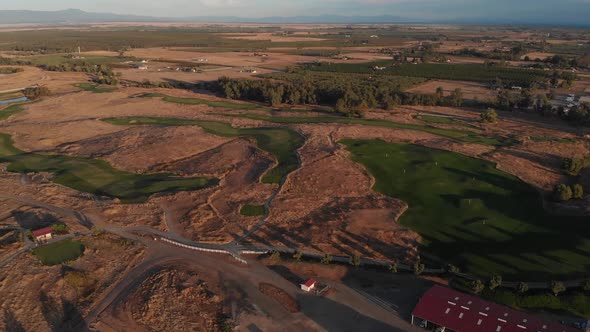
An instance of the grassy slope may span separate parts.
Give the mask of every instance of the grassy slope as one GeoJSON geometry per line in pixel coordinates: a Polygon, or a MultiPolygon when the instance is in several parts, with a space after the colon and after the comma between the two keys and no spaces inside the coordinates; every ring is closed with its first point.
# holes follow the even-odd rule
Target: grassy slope
{"type": "Polygon", "coordinates": [[[476,129],[480,130],[481,129],[477,127],[466,122],[460,121],[453,118],[447,117],[436,116],[428,115],[418,115],[420,116],[415,116],[415,118],[426,123],[440,124],[444,124],[464,127],[472,129],[476,129]]]}
{"type": "Polygon", "coordinates": [[[74,84],[74,86],[86,91],[94,93],[107,93],[117,91],[118,89],[113,87],[111,88],[100,88],[98,84],[88,83],[77,83],[79,84],[74,84]]]}
{"type": "Polygon", "coordinates": [[[276,158],[278,165],[266,173],[262,179],[262,183],[279,183],[283,177],[297,168],[299,163],[296,150],[303,145],[304,139],[301,135],[291,129],[277,128],[235,128],[224,122],[173,118],[147,117],[123,117],[121,118],[114,118],[104,119],[106,122],[117,125],[152,125],[175,126],[190,125],[199,126],[209,133],[220,136],[231,137],[241,136],[246,137],[251,137],[255,139],[259,148],[272,154],[276,158]]]}
{"type": "Polygon", "coordinates": [[[502,139],[487,137],[471,131],[439,128],[414,124],[402,123],[398,123],[384,120],[351,118],[331,116],[319,117],[288,117],[272,116],[253,114],[242,114],[236,115],[220,114],[222,115],[246,118],[284,124],[313,123],[332,123],[355,124],[388,128],[399,129],[414,130],[428,133],[468,143],[475,143],[498,146],[506,144],[502,139]]]}
{"type": "Polygon", "coordinates": [[[163,101],[181,104],[196,105],[205,105],[216,108],[226,108],[242,110],[263,110],[267,108],[265,108],[258,105],[253,104],[239,103],[235,103],[227,101],[216,101],[208,100],[197,98],[188,98],[168,96],[163,94],[155,93],[148,93],[140,96],[143,97],[153,97],[162,98],[163,101]]]}
{"type": "Polygon", "coordinates": [[[24,111],[24,107],[23,104],[14,104],[12,105],[7,107],[1,110],[0,111],[0,120],[4,120],[17,113],[24,111]]]}
{"type": "Polygon", "coordinates": [[[463,270],[487,277],[492,273],[499,273],[510,279],[522,277],[528,279],[572,276],[587,273],[590,269],[590,224],[582,218],[553,217],[544,212],[539,195],[533,188],[515,177],[496,169],[492,163],[449,152],[414,145],[386,143],[378,140],[343,140],[355,160],[365,165],[377,181],[374,189],[385,194],[408,202],[409,208],[399,221],[422,235],[424,248],[427,252],[460,266],[463,270]]]}
{"type": "Polygon", "coordinates": [[[33,254],[39,258],[44,265],[55,265],[74,260],[83,255],[84,251],[84,246],[81,242],[70,239],[64,240],[47,245],[38,247],[33,250],[33,254]]]}
{"type": "Polygon", "coordinates": [[[9,135],[0,134],[0,162],[9,162],[8,171],[17,172],[36,172],[47,171],[55,174],[55,182],[85,192],[119,198],[125,202],[143,202],[153,193],[195,190],[217,184],[217,179],[195,178],[183,178],[175,177],[165,174],[156,174],[142,175],[116,170],[107,161],[78,157],[27,153],[15,148],[9,135]]]}

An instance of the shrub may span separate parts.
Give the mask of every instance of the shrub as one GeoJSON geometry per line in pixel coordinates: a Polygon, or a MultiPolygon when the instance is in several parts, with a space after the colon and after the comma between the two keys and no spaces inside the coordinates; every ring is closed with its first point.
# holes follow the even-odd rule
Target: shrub
{"type": "Polygon", "coordinates": [[[396,263],[392,263],[388,266],[388,270],[393,273],[397,273],[398,269],[397,270],[397,265],[396,263]]]}
{"type": "Polygon", "coordinates": [[[23,90],[23,95],[29,99],[34,100],[38,99],[43,96],[47,96],[51,93],[49,89],[47,87],[43,86],[38,86],[36,87],[30,87],[23,90]]]}
{"type": "Polygon", "coordinates": [[[413,271],[415,275],[419,275],[422,274],[425,268],[425,265],[423,264],[418,260],[413,265],[413,271]]]}
{"type": "Polygon", "coordinates": [[[481,122],[486,123],[493,123],[497,122],[498,116],[495,110],[491,109],[488,110],[480,114],[481,122]]]}
{"type": "Polygon", "coordinates": [[[496,288],[501,286],[502,282],[502,277],[499,275],[493,275],[490,280],[489,283],[489,288],[492,290],[496,289],[496,288]]]}
{"type": "Polygon", "coordinates": [[[330,254],[326,254],[322,257],[321,262],[322,264],[329,265],[332,261],[332,256],[330,254]]]}
{"type": "Polygon", "coordinates": [[[450,264],[448,264],[447,269],[448,272],[451,273],[455,274],[460,272],[460,270],[457,266],[450,264]]]}
{"type": "Polygon", "coordinates": [[[475,280],[470,283],[470,287],[472,291],[476,294],[477,294],[481,293],[484,289],[485,287],[484,283],[480,280],[475,280]]]}
{"type": "Polygon", "coordinates": [[[572,199],[573,195],[572,189],[567,185],[563,184],[560,184],[555,188],[554,195],[555,200],[564,202],[569,200],[572,199]]]}
{"type": "Polygon", "coordinates": [[[563,282],[557,281],[552,281],[550,285],[550,288],[554,295],[557,296],[558,296],[558,294],[565,291],[566,289],[566,288],[563,282]]]}
{"type": "Polygon", "coordinates": [[[525,282],[519,282],[517,285],[517,291],[522,294],[527,292],[529,289],[529,285],[525,282]]]}
{"type": "Polygon", "coordinates": [[[582,185],[580,184],[575,184],[572,189],[574,199],[583,199],[584,194],[584,190],[582,185]]]}
{"type": "Polygon", "coordinates": [[[280,260],[281,257],[280,252],[276,251],[272,251],[270,255],[270,259],[277,261],[275,260],[280,260]]]}
{"type": "Polygon", "coordinates": [[[68,232],[68,226],[65,224],[53,224],[52,226],[51,224],[52,231],[58,234],[64,234],[68,232]]]}
{"type": "Polygon", "coordinates": [[[304,254],[300,251],[298,250],[294,253],[293,257],[296,261],[300,261],[303,255],[304,254]]]}
{"type": "Polygon", "coordinates": [[[361,259],[359,255],[354,255],[349,258],[349,261],[350,265],[357,267],[361,265],[361,259]]]}

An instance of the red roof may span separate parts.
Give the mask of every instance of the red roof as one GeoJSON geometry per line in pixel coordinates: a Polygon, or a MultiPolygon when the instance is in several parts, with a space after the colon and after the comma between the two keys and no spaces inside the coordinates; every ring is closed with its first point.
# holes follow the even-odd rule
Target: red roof
{"type": "Polygon", "coordinates": [[[50,227],[47,227],[40,229],[33,231],[32,230],[32,235],[36,237],[46,235],[52,233],[52,228],[50,227]]]}
{"type": "Polygon", "coordinates": [[[308,287],[312,287],[316,282],[314,279],[310,279],[302,285],[304,285],[304,286],[308,287]]]}
{"type": "Polygon", "coordinates": [[[423,295],[412,313],[413,316],[426,320],[435,324],[457,332],[470,332],[474,331],[485,332],[569,332],[580,331],[563,325],[548,322],[540,319],[535,316],[484,300],[475,296],[456,291],[446,287],[435,285],[423,295]]]}

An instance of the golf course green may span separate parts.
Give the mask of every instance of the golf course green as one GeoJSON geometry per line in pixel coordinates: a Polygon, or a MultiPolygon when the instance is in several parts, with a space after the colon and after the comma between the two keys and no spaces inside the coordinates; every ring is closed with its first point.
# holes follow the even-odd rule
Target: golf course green
{"type": "Polygon", "coordinates": [[[224,122],[175,118],[157,117],[119,117],[117,118],[107,118],[102,120],[115,125],[148,125],[171,126],[198,126],[202,128],[207,132],[215,135],[227,137],[244,137],[253,138],[259,148],[272,154],[277,159],[277,165],[266,173],[262,178],[262,183],[280,183],[284,176],[298,168],[299,160],[296,151],[304,144],[304,137],[292,129],[263,127],[259,128],[234,128],[229,124],[224,122]]]}
{"type": "Polygon", "coordinates": [[[376,179],[375,190],[408,203],[409,209],[400,217],[400,223],[419,233],[422,237],[422,252],[461,267],[462,271],[488,277],[493,273],[498,273],[511,280],[520,278],[546,280],[551,278],[580,277],[587,276],[590,269],[590,220],[586,217],[563,217],[550,215],[543,208],[540,195],[534,188],[515,177],[499,170],[492,163],[455,153],[409,144],[397,144],[376,140],[341,140],[351,153],[353,160],[365,166],[376,179]]]}
{"type": "Polygon", "coordinates": [[[148,199],[150,195],[157,193],[196,190],[218,184],[218,179],[200,178],[188,178],[176,177],[165,174],[152,174],[144,175],[126,172],[115,169],[106,161],[88,158],[32,153],[21,151],[14,146],[10,136],[6,134],[0,134],[0,163],[8,163],[8,172],[50,172],[55,174],[54,182],[84,192],[118,198],[127,203],[142,202],[148,199]]]}

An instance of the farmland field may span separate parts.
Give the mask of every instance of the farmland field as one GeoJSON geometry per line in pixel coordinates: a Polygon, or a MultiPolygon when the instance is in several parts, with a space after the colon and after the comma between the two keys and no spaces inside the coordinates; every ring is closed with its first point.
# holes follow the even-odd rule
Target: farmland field
{"type": "Polygon", "coordinates": [[[154,193],[194,190],[211,186],[217,183],[217,179],[197,178],[183,178],[162,174],[156,174],[142,175],[120,171],[115,169],[105,161],[86,158],[30,153],[25,152],[15,148],[9,135],[0,134],[0,162],[10,163],[7,170],[11,172],[50,172],[55,173],[54,182],[85,192],[119,198],[125,202],[141,202],[147,200],[154,193]]]}
{"type": "Polygon", "coordinates": [[[404,200],[409,204],[409,209],[400,217],[400,222],[421,234],[425,253],[439,257],[460,267],[465,271],[485,277],[497,272],[511,279],[519,278],[538,279],[582,275],[587,271],[590,265],[590,226],[583,218],[551,216],[544,211],[538,192],[530,186],[513,176],[496,169],[492,163],[454,153],[414,145],[388,143],[377,140],[343,140],[353,159],[364,165],[377,180],[374,189],[384,194],[404,200]]]}
{"type": "Polygon", "coordinates": [[[45,265],[55,265],[74,260],[84,254],[84,246],[81,242],[70,239],[66,239],[58,242],[38,247],[33,250],[33,254],[38,257],[41,262],[45,265]]]}
{"type": "Polygon", "coordinates": [[[391,61],[378,61],[374,62],[361,64],[329,64],[323,63],[306,65],[304,69],[312,71],[328,72],[349,73],[374,73],[373,67],[378,66],[389,66],[377,74],[384,75],[391,75],[411,77],[417,77],[433,79],[442,79],[466,81],[487,82],[492,82],[499,78],[506,84],[527,86],[536,81],[546,79],[547,73],[539,70],[535,70],[494,66],[490,67],[485,65],[471,64],[404,64],[397,66],[391,66],[391,61]]]}

